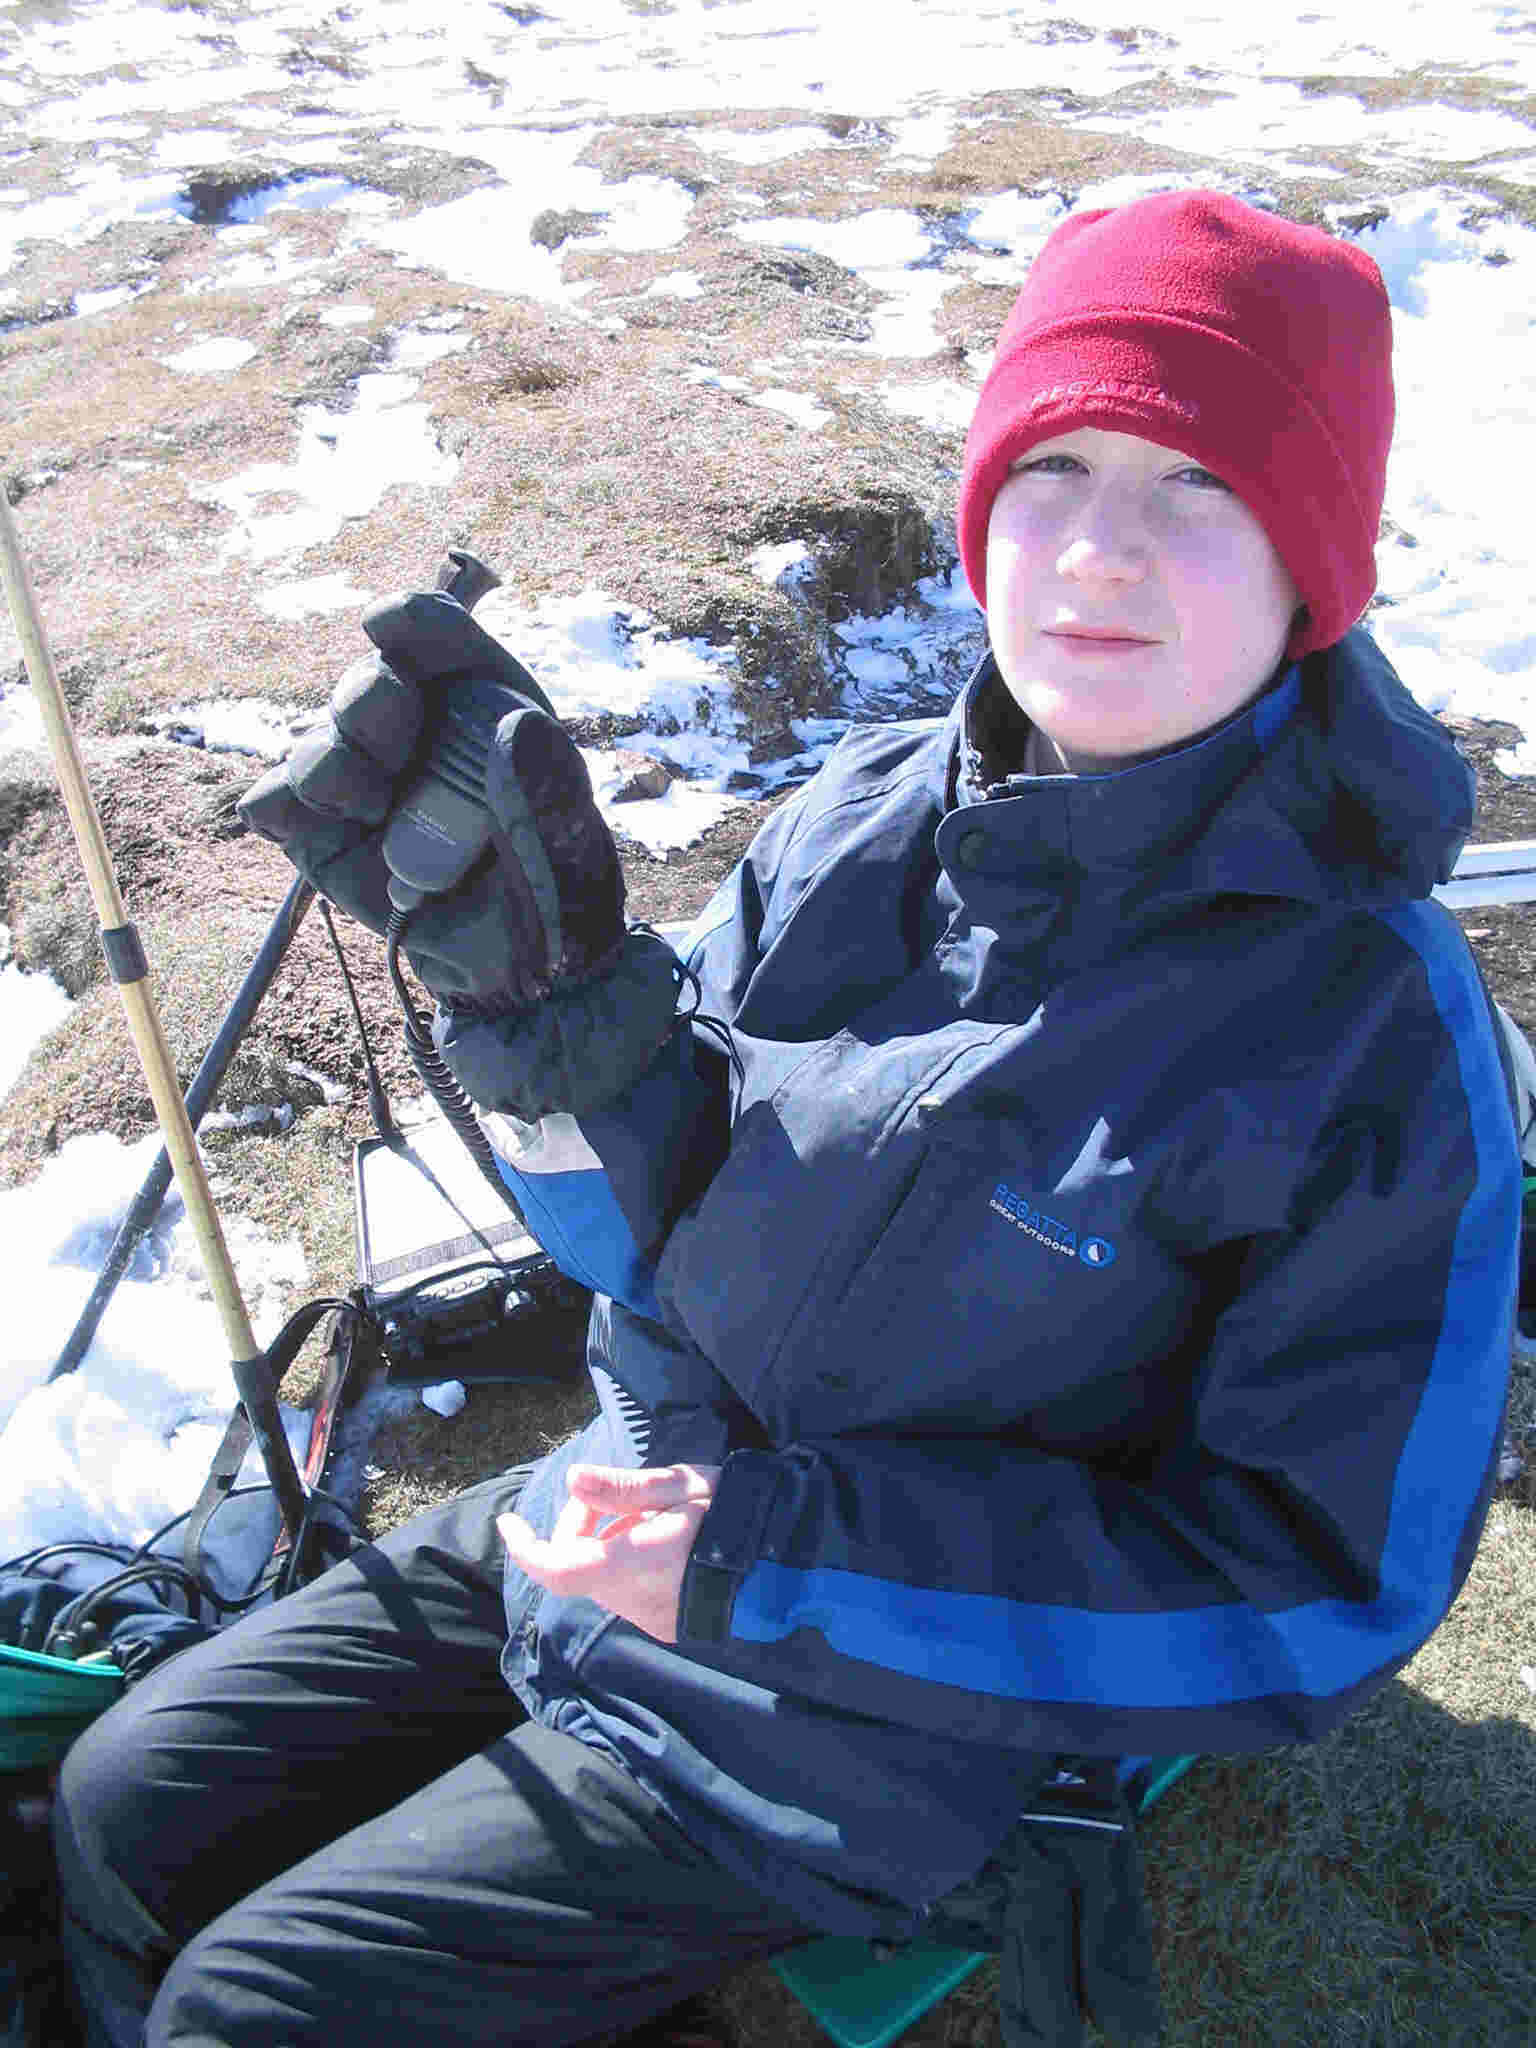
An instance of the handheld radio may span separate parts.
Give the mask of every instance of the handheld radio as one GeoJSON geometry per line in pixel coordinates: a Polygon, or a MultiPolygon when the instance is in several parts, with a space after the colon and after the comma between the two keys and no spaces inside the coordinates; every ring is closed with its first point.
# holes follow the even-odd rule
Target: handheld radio
{"type": "MultiPolygon", "coordinates": [[[[470,1152],[484,1177],[506,1202],[507,1189],[472,1103],[435,1049],[429,1025],[416,1007],[400,970],[399,949],[416,910],[430,898],[454,888],[491,848],[492,818],[486,799],[487,764],[500,720],[531,705],[555,716],[544,691],[511,656],[504,657],[519,677],[519,686],[488,676],[467,676],[429,697],[429,715],[436,719],[417,778],[388,822],[380,847],[390,876],[387,887],[392,909],[386,933],[387,964],[403,1015],[406,1047],[413,1066],[470,1152]]],[[[432,607],[446,601],[470,611],[501,580],[484,562],[464,549],[449,549],[433,598],[406,600],[410,613],[391,601],[364,620],[384,656],[410,681],[409,643],[431,629],[432,607]]]]}
{"type": "Polygon", "coordinates": [[[421,775],[392,816],[382,842],[382,854],[391,874],[387,894],[398,911],[412,911],[429,896],[445,893],[460,882],[490,846],[492,825],[486,798],[486,773],[489,754],[500,721],[509,713],[526,708],[527,699],[504,683],[476,676],[455,684],[445,705],[421,775]]]}
{"type": "MultiPolygon", "coordinates": [[[[397,912],[410,913],[429,896],[445,893],[458,884],[491,846],[491,819],[486,799],[486,766],[500,720],[532,704],[553,714],[543,691],[522,671],[518,687],[489,677],[471,676],[456,682],[437,705],[438,722],[419,776],[391,817],[381,845],[390,876],[388,895],[397,912]]],[[[441,594],[469,611],[500,579],[479,559],[463,549],[452,549],[437,582],[441,594]]]]}

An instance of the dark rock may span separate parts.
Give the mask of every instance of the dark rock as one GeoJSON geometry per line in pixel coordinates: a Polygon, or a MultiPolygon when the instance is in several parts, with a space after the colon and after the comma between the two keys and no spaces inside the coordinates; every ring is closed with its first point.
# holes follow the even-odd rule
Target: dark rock
{"type": "Polygon", "coordinates": [[[620,714],[607,711],[588,716],[576,715],[563,721],[568,731],[580,747],[604,748],[645,729],[647,722],[640,714],[620,714]]]}
{"type": "Polygon", "coordinates": [[[254,1108],[266,1108],[276,1112],[286,1103],[301,1111],[323,1105],[325,1094],[315,1079],[298,1071],[274,1045],[255,1039],[242,1046],[233,1056],[217,1096],[217,1107],[235,1115],[254,1108]]]}
{"type": "MultiPolygon", "coordinates": [[[[1385,203],[1369,204],[1358,211],[1338,214],[1337,219],[1339,227],[1352,233],[1358,233],[1380,225],[1389,218],[1389,209],[1385,203]]],[[[1309,92],[1335,89],[1331,81],[1324,83],[1305,80],[1301,83],[1303,92],[1309,92]]]]}
{"type": "Polygon", "coordinates": [[[0,844],[10,840],[34,813],[55,807],[60,800],[56,781],[50,776],[34,771],[24,762],[13,756],[4,775],[0,775],[0,844]]]}
{"type": "Polygon", "coordinates": [[[804,752],[804,744],[792,731],[785,730],[767,735],[753,743],[749,750],[749,761],[753,766],[789,759],[804,752]]]}
{"type": "Polygon", "coordinates": [[[591,234],[610,217],[605,213],[547,208],[534,217],[530,229],[529,241],[554,252],[567,240],[591,234]]]}
{"type": "Polygon", "coordinates": [[[9,333],[31,326],[44,324],[73,317],[76,308],[73,294],[66,295],[42,297],[22,304],[13,312],[0,319],[0,334],[9,333]]]}
{"type": "Polygon", "coordinates": [[[29,972],[50,972],[70,996],[77,998],[105,977],[95,906],[82,879],[60,877],[47,891],[22,902],[13,932],[17,960],[29,972]]]}
{"type": "Polygon", "coordinates": [[[260,168],[244,168],[233,166],[208,169],[189,180],[180,197],[188,218],[197,225],[220,226],[232,222],[242,201],[260,194],[276,191],[292,181],[296,174],[260,168]]]}
{"type": "Polygon", "coordinates": [[[297,44],[278,58],[280,65],[297,78],[315,71],[327,72],[349,81],[356,81],[365,75],[357,63],[344,53],[317,49],[309,45],[297,44]]]}
{"type": "Polygon", "coordinates": [[[843,293],[861,283],[856,273],[816,252],[769,249],[756,251],[744,265],[746,277],[755,284],[785,287],[797,293],[843,293]]]}
{"type": "Polygon", "coordinates": [[[242,779],[242,784],[221,789],[197,814],[198,822],[212,839],[221,840],[241,837],[248,829],[237,807],[244,785],[242,779]]]}
{"type": "Polygon", "coordinates": [[[888,144],[895,139],[892,130],[877,119],[849,115],[827,114],[821,117],[821,124],[838,141],[859,144],[888,144]]]}
{"type": "Polygon", "coordinates": [[[613,757],[621,772],[621,780],[610,801],[616,803],[655,798],[664,795],[674,776],[665,764],[651,756],[634,750],[618,749],[613,757]]]}
{"type": "Polygon", "coordinates": [[[419,147],[401,148],[397,134],[382,129],[367,137],[363,146],[349,157],[345,175],[355,183],[399,199],[412,209],[441,205],[499,182],[495,168],[483,159],[419,147]]]}
{"type": "Polygon", "coordinates": [[[1507,721],[1481,718],[1457,713],[1443,712],[1438,714],[1441,723],[1460,740],[1493,749],[1508,749],[1520,744],[1524,737],[1521,729],[1507,721]]]}
{"type": "Polygon", "coordinates": [[[878,489],[848,502],[811,497],[768,507],[755,519],[746,538],[751,544],[804,540],[815,563],[814,589],[805,586],[805,597],[823,607],[829,623],[853,616],[879,616],[910,596],[918,579],[934,574],[940,564],[932,523],[914,498],[897,489],[878,489]]]}

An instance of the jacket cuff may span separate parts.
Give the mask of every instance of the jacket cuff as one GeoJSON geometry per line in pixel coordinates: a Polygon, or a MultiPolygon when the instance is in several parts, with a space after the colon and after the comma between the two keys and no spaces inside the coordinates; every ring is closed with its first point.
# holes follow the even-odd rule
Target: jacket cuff
{"type": "Polygon", "coordinates": [[[733,1417],[725,1408],[713,1405],[669,1405],[652,1413],[650,1438],[645,1463],[655,1467],[683,1464],[723,1466],[729,1454],[730,1439],[733,1432],[733,1417]]]}
{"type": "Polygon", "coordinates": [[[559,1112],[579,1117],[617,1099],[639,1080],[678,1028],[675,1006],[681,971],[673,950],[651,932],[631,931],[615,964],[598,976],[561,985],[548,998],[531,1006],[486,1014],[466,1004],[440,1000],[433,1024],[434,1048],[480,1111],[508,1113],[529,1124],[559,1112]]]}
{"type": "Polygon", "coordinates": [[[729,1641],[734,1603],[745,1578],[759,1560],[764,1530],[780,1483],[780,1461],[774,1452],[752,1450],[732,1452],[723,1466],[711,1504],[699,1528],[685,1572],[679,1601],[678,1641],[717,1644],[729,1641]]]}

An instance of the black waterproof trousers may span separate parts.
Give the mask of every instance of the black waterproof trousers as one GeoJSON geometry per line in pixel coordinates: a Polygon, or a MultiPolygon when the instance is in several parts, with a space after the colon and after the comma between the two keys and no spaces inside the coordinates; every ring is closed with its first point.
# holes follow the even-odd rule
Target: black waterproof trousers
{"type": "Polygon", "coordinates": [[[787,1948],[814,1932],[702,1854],[628,1774],[576,1739],[528,1722],[498,1670],[505,1629],[495,1515],[512,1504],[514,1481],[503,1477],[425,1513],[292,1595],[153,1671],[77,1741],[62,1772],[55,1822],[67,1945],[99,2048],[377,2048],[380,2042],[549,2048],[621,2033],[749,1960],[787,1948]]]}

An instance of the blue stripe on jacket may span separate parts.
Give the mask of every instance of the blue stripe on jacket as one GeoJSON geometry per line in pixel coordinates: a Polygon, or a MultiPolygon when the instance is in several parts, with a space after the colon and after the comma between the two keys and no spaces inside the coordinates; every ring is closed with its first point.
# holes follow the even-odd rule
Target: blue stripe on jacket
{"type": "Polygon", "coordinates": [[[1476,1163],[1476,1181],[1458,1222],[1436,1352],[1398,1465],[1376,1599],[1369,1603],[1327,1599],[1271,1612],[1240,1603],[1174,1613],[1107,1613],[907,1586],[838,1568],[797,1569],[762,1560],[749,1571],[736,1597],[730,1634],[745,1641],[775,1642],[802,1628],[816,1628],[841,1655],[984,1694],[1126,1708],[1193,1708],[1275,1693],[1329,1697],[1416,1647],[1449,1604],[1452,1573],[1470,1502],[1479,1497],[1502,1412],[1507,1322],[1487,1315],[1489,1298],[1514,1305],[1517,1278],[1520,1163],[1508,1095],[1484,1003],[1456,928],[1439,908],[1418,903],[1382,914],[1386,923],[1419,957],[1459,1063],[1476,1163]]]}
{"type": "Polygon", "coordinates": [[[658,1320],[660,1313],[654,1290],[654,1264],[641,1254],[607,1177],[600,1166],[549,1173],[521,1172],[497,1151],[495,1161],[534,1237],[566,1275],[597,1293],[606,1294],[645,1316],[658,1320]]]}

